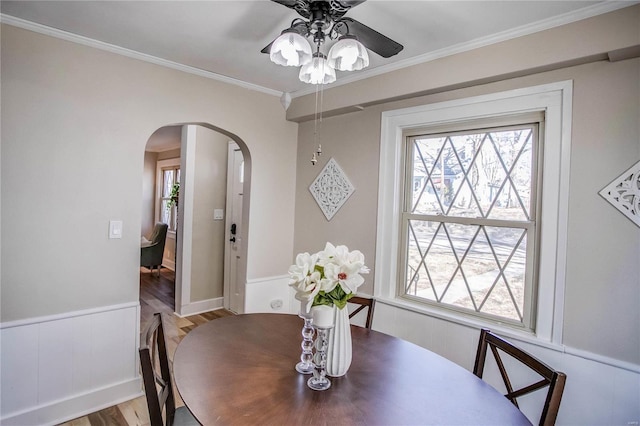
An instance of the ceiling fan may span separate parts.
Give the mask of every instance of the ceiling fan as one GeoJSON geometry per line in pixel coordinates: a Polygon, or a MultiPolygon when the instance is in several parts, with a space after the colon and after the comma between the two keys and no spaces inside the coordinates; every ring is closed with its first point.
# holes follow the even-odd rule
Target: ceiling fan
{"type": "Polygon", "coordinates": [[[344,16],[348,11],[367,0],[270,0],[296,11],[301,17],[293,20],[290,27],[284,30],[278,38],[260,51],[269,54],[274,63],[285,66],[302,66],[299,77],[303,82],[315,84],[326,84],[335,81],[335,70],[348,71],[359,70],[369,65],[367,49],[385,58],[395,55],[403,49],[402,45],[354,19],[344,16]],[[337,41],[326,56],[320,51],[320,46],[328,39],[337,41]],[[312,38],[315,49],[314,53],[307,38],[312,38]]]}

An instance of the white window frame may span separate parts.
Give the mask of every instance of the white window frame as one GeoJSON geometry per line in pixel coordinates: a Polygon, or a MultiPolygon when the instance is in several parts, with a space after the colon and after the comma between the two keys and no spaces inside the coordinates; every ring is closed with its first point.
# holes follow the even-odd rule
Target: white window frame
{"type": "Polygon", "coordinates": [[[544,85],[397,110],[382,112],[380,156],[377,235],[374,294],[382,303],[475,327],[490,327],[505,334],[554,345],[561,345],[564,303],[571,137],[572,95],[572,80],[544,85]],[[404,147],[403,132],[422,127],[453,124],[473,120],[484,119],[540,111],[545,113],[543,164],[542,169],[538,285],[537,306],[535,310],[535,334],[528,331],[511,328],[500,323],[479,318],[470,318],[438,307],[410,301],[399,297],[397,287],[401,240],[400,219],[405,175],[403,168],[404,147]]]}
{"type": "MultiPolygon", "coordinates": [[[[169,168],[181,168],[181,160],[178,156],[177,158],[173,158],[164,160],[158,160],[156,164],[156,194],[154,202],[155,204],[155,222],[160,221],[161,209],[162,192],[163,180],[163,170],[169,168]]],[[[174,239],[176,238],[176,230],[169,230],[166,237],[174,239]]]]}
{"type": "MultiPolygon", "coordinates": [[[[535,322],[532,308],[535,307],[536,294],[535,289],[537,281],[533,272],[537,265],[538,234],[536,230],[539,226],[538,203],[538,181],[542,164],[540,156],[543,145],[539,132],[544,128],[544,115],[538,112],[505,117],[498,119],[493,118],[488,121],[467,121],[458,126],[446,128],[426,128],[405,132],[405,197],[401,214],[401,244],[400,259],[403,265],[407,262],[409,238],[409,221],[424,221],[449,226],[455,223],[476,226],[500,226],[518,230],[526,234],[526,266],[524,270],[524,302],[521,308],[522,320],[504,318],[504,322],[516,327],[531,330],[535,322]],[[428,139],[432,137],[445,137],[452,134],[461,135],[499,132],[516,128],[521,129],[530,129],[532,154],[531,165],[530,200],[529,217],[511,220],[493,217],[465,217],[458,214],[413,212],[414,205],[413,190],[414,144],[416,139],[428,139]]],[[[497,315],[481,311],[477,312],[470,308],[463,308],[454,304],[408,294],[398,287],[398,296],[456,311],[463,315],[487,318],[498,319],[497,315]]],[[[403,267],[398,279],[407,284],[407,268],[403,267]]],[[[428,261],[429,255],[425,253],[425,260],[428,261]]],[[[444,143],[439,150],[446,148],[444,143]]],[[[472,286],[471,281],[466,282],[472,286]]]]}

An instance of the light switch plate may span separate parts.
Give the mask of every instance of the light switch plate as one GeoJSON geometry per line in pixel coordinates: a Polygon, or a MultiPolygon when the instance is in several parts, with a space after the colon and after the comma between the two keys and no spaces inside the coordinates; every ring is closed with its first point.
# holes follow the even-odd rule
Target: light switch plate
{"type": "Polygon", "coordinates": [[[121,239],[122,237],[123,226],[123,222],[120,220],[113,220],[109,222],[109,239],[121,239]]]}
{"type": "Polygon", "coordinates": [[[223,220],[224,218],[224,210],[222,209],[214,209],[214,220],[223,220]]]}

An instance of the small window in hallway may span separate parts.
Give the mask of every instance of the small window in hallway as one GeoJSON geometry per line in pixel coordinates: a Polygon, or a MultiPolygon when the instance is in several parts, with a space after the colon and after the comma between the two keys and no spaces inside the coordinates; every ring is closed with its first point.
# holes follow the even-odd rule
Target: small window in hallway
{"type": "Polygon", "coordinates": [[[161,197],[159,201],[160,209],[160,221],[169,225],[169,231],[175,232],[177,228],[177,208],[179,199],[180,177],[180,166],[173,166],[171,167],[162,168],[162,182],[159,182],[162,186],[160,193],[161,197]]]}

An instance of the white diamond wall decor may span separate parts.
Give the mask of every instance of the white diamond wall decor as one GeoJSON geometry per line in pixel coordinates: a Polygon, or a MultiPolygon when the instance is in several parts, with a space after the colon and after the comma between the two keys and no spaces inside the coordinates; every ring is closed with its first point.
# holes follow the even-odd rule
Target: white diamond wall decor
{"type": "Polygon", "coordinates": [[[328,221],[334,216],[355,190],[353,186],[346,175],[335,160],[331,158],[310,186],[309,190],[328,221]]]}
{"type": "Polygon", "coordinates": [[[640,160],[598,193],[618,210],[626,216],[638,226],[640,227],[640,160]]]}

